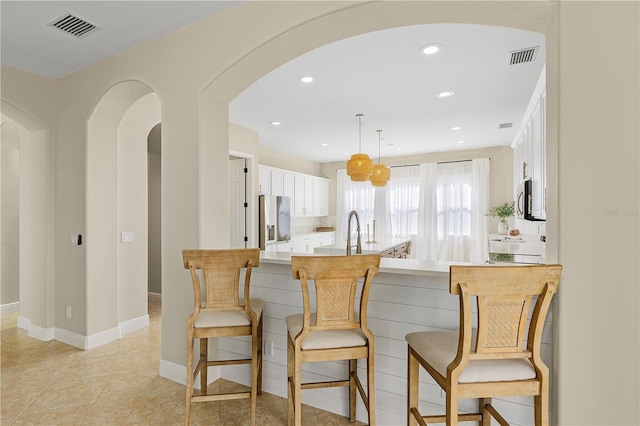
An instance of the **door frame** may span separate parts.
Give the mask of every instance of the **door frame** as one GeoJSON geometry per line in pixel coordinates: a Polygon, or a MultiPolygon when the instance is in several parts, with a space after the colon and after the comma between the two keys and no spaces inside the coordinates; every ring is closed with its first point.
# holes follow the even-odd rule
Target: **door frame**
{"type": "Polygon", "coordinates": [[[257,169],[258,165],[254,155],[252,154],[234,150],[229,150],[229,156],[245,159],[248,172],[245,178],[245,188],[246,198],[248,205],[246,225],[246,234],[248,238],[247,247],[258,247],[257,234],[255,231],[257,228],[257,194],[256,190],[257,186],[257,169]]]}

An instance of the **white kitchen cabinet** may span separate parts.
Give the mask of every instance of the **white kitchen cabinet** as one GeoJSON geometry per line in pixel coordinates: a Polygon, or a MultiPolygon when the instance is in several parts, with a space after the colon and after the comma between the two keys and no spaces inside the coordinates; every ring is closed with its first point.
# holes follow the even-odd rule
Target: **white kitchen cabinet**
{"type": "Polygon", "coordinates": [[[287,242],[278,242],[277,245],[277,251],[280,252],[290,252],[291,250],[292,245],[291,241],[287,242]]]}
{"type": "Polygon", "coordinates": [[[293,216],[328,216],[328,194],[329,180],[324,178],[292,172],[287,170],[279,169],[261,165],[259,168],[259,194],[266,195],[287,196],[292,198],[293,210],[293,216]]]}
{"type": "Polygon", "coordinates": [[[271,180],[271,195],[278,196],[284,196],[284,172],[281,170],[277,170],[273,169],[270,170],[271,180]]]}
{"type": "Polygon", "coordinates": [[[309,253],[314,253],[315,248],[324,245],[335,244],[335,232],[316,232],[318,233],[305,234],[294,236],[291,241],[291,249],[293,254],[298,253],[302,254],[309,253]]]}
{"type": "Polygon", "coordinates": [[[294,186],[294,216],[328,216],[328,190],[329,182],[327,179],[306,175],[295,175],[294,186]]]}
{"type": "Polygon", "coordinates": [[[546,96],[544,76],[544,70],[534,91],[519,131],[513,144],[514,152],[514,187],[518,187],[527,180],[531,180],[531,215],[537,219],[546,219],[546,201],[546,96]]]}
{"type": "Polygon", "coordinates": [[[263,166],[259,166],[259,187],[258,192],[262,195],[271,195],[271,173],[270,169],[263,166]]]}
{"type": "Polygon", "coordinates": [[[283,195],[286,196],[291,197],[293,200],[294,194],[294,174],[286,171],[283,174],[283,195]]]}
{"type": "Polygon", "coordinates": [[[545,219],[545,208],[544,204],[546,184],[546,175],[545,158],[546,152],[544,117],[544,105],[545,99],[544,94],[540,97],[540,101],[532,116],[530,121],[531,125],[531,159],[532,167],[531,171],[532,189],[532,215],[537,218],[545,219]]]}
{"type": "Polygon", "coordinates": [[[314,195],[313,200],[314,216],[328,216],[328,181],[324,179],[318,178],[319,179],[314,179],[313,194],[314,195]]]}
{"type": "Polygon", "coordinates": [[[294,216],[314,216],[315,213],[313,205],[314,201],[314,178],[306,175],[295,175],[294,182],[294,216]]]}

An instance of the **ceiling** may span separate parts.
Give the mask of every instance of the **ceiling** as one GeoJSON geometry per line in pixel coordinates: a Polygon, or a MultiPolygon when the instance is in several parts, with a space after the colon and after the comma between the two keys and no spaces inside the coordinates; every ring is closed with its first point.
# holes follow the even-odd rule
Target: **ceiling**
{"type": "Polygon", "coordinates": [[[1,26],[1,59],[3,64],[54,79],[61,77],[116,54],[154,39],[241,3],[241,1],[154,1],[146,0],[124,1],[11,1],[1,0],[0,4],[1,26]],[[81,38],[77,38],[47,24],[68,12],[98,27],[98,29],[81,38]]]}
{"type": "MultiPolygon", "coordinates": [[[[544,35],[506,28],[456,24],[431,24],[397,28],[360,35],[324,46],[292,60],[256,82],[230,104],[230,120],[259,132],[261,144],[275,150],[319,162],[343,161],[359,150],[359,126],[356,114],[362,114],[361,151],[375,158],[378,154],[378,130],[382,130],[380,148],[381,157],[409,156],[421,153],[472,149],[511,144],[544,65],[544,35]],[[539,47],[533,61],[510,66],[511,51],[539,47]],[[437,42],[442,48],[436,55],[427,56],[421,53],[420,47],[437,42]],[[453,96],[440,99],[437,95],[444,91],[454,91],[453,96]],[[301,76],[313,76],[313,83],[299,82],[301,76]],[[513,123],[512,127],[500,128],[503,123],[513,123]]],[[[1,19],[1,59],[4,64],[51,78],[57,78],[233,6],[240,2],[206,1],[2,1],[0,5],[1,19]],[[46,25],[68,11],[100,28],[79,39],[46,25]]]]}

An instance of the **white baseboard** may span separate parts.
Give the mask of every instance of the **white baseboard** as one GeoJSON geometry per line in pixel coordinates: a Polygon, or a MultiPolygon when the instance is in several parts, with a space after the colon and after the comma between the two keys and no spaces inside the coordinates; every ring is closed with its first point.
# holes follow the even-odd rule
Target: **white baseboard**
{"type": "MultiPolygon", "coordinates": [[[[182,385],[186,386],[187,367],[185,366],[161,359],[160,364],[160,369],[159,373],[160,377],[166,378],[182,385]]],[[[208,367],[207,378],[208,383],[212,383],[220,378],[220,367],[208,367]]],[[[194,389],[200,389],[199,379],[196,378],[194,385],[194,389]]]]}
{"type": "Polygon", "coordinates": [[[28,330],[28,336],[43,341],[49,341],[54,340],[55,336],[55,328],[44,328],[30,323],[28,330]]]}
{"type": "Polygon", "coordinates": [[[133,331],[135,331],[143,328],[149,326],[149,315],[147,314],[142,316],[123,322],[119,324],[120,333],[120,337],[123,335],[133,331]]]}
{"type": "Polygon", "coordinates": [[[29,330],[29,329],[31,322],[29,318],[21,317],[23,316],[18,316],[17,321],[17,327],[24,330],[29,330]]]}
{"type": "Polygon", "coordinates": [[[160,377],[166,378],[173,381],[186,386],[186,366],[185,366],[161,359],[160,364],[159,373],[160,377]]]}
{"type": "Polygon", "coordinates": [[[42,341],[49,341],[55,339],[55,328],[45,328],[38,326],[32,324],[30,319],[25,317],[18,316],[17,321],[17,327],[21,329],[27,330],[29,337],[35,338],[42,341]]]}
{"type": "Polygon", "coordinates": [[[125,334],[145,327],[149,325],[149,315],[144,315],[140,317],[120,323],[118,327],[88,336],[84,336],[59,328],[55,328],[55,339],[83,350],[89,350],[112,342],[120,339],[125,334]]]}
{"type": "Polygon", "coordinates": [[[100,332],[86,337],[85,339],[86,345],[86,349],[92,349],[119,340],[121,336],[119,326],[111,329],[100,332]]]}
{"type": "Polygon", "coordinates": [[[61,328],[56,328],[55,335],[55,339],[61,342],[75,347],[84,350],[88,349],[86,340],[85,336],[77,334],[61,328]]]}
{"type": "Polygon", "coordinates": [[[1,305],[0,306],[0,315],[9,314],[19,312],[19,308],[20,302],[12,302],[14,303],[9,303],[1,305]]]}

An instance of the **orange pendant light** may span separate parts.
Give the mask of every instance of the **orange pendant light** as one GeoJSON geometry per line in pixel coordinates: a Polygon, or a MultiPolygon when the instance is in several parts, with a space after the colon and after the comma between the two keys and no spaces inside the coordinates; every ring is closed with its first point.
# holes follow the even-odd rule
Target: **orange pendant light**
{"type": "Polygon", "coordinates": [[[367,181],[373,172],[373,162],[367,154],[361,154],[361,120],[364,114],[357,114],[359,122],[359,153],[352,155],[350,160],[347,161],[347,173],[350,177],[352,181],[359,182],[367,181]]]}
{"type": "Polygon", "coordinates": [[[380,160],[380,156],[381,134],[382,130],[377,130],[379,139],[379,158],[378,164],[373,164],[373,172],[370,178],[371,184],[376,187],[384,187],[390,179],[390,168],[384,164],[382,164],[380,160]]]}

